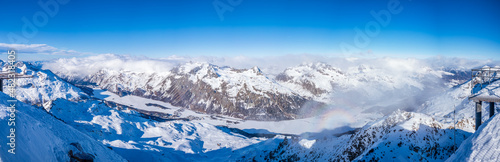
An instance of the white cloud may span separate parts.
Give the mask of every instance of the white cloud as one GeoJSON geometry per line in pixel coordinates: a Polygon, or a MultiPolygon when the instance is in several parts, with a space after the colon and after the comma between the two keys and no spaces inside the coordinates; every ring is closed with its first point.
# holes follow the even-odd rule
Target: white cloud
{"type": "Polygon", "coordinates": [[[60,49],[50,46],[46,44],[12,44],[0,43],[0,51],[5,51],[14,49],[15,50],[19,53],[36,54],[50,55],[71,56],[79,56],[91,54],[91,53],[80,52],[73,50],[66,50],[60,49]]]}
{"type": "Polygon", "coordinates": [[[173,66],[178,64],[180,62],[176,60],[158,59],[153,59],[141,57],[128,56],[111,54],[103,54],[99,55],[80,58],[62,58],[46,62],[42,68],[48,69],[61,74],[72,75],[80,77],[95,73],[102,69],[106,69],[116,71],[122,70],[143,73],[159,73],[168,72],[173,66]]]}
{"type": "Polygon", "coordinates": [[[306,63],[324,62],[343,71],[348,71],[361,65],[383,70],[383,71],[396,77],[400,77],[425,73],[426,67],[436,70],[441,70],[444,68],[451,68],[459,70],[465,70],[486,65],[500,65],[500,61],[484,60],[473,60],[457,58],[436,57],[427,59],[404,58],[393,58],[389,57],[381,58],[351,58],[333,57],[303,54],[301,55],[292,55],[260,57],[235,56],[231,57],[199,56],[200,57],[178,56],[169,56],[164,58],[156,59],[144,57],[110,54],[103,54],[99,55],[77,58],[62,58],[46,62],[45,67],[52,70],[57,71],[63,70],[67,72],[86,75],[96,72],[101,69],[120,70],[124,70],[137,72],[158,73],[169,71],[173,66],[188,62],[205,62],[220,66],[227,66],[241,69],[246,68],[259,67],[264,73],[274,75],[282,72],[287,68],[306,63]]]}

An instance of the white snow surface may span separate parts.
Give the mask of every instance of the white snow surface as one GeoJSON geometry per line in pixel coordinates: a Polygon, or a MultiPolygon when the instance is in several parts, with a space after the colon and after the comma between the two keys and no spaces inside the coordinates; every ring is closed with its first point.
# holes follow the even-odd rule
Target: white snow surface
{"type": "MultiPolygon", "coordinates": [[[[473,100],[469,100],[469,96],[471,95],[471,90],[472,88],[469,81],[451,88],[440,94],[432,97],[418,108],[417,108],[416,112],[427,114],[435,118],[441,122],[451,124],[453,123],[455,117],[456,128],[471,132],[475,131],[474,119],[475,121],[475,103],[473,100]]],[[[485,122],[488,118],[490,113],[489,110],[489,104],[482,104],[482,121],[485,122]]],[[[498,112],[498,109],[495,109],[495,112],[498,112]]]]}
{"type": "Polygon", "coordinates": [[[125,158],[130,161],[189,161],[194,160],[217,161],[218,158],[228,158],[221,155],[221,153],[228,156],[235,150],[239,150],[251,145],[259,143],[268,139],[255,137],[250,138],[234,132],[224,127],[215,126],[204,122],[175,120],[169,121],[158,121],[142,117],[139,113],[129,110],[117,110],[116,107],[112,108],[108,107],[104,102],[97,100],[89,100],[78,102],[74,102],[61,99],[54,100],[50,113],[72,126],[108,146],[113,147],[113,150],[125,158]],[[220,154],[206,159],[205,155],[213,155],[211,154],[220,154]]]}
{"type": "MultiPolygon", "coordinates": [[[[346,134],[339,136],[335,136],[330,132],[325,132],[301,137],[298,140],[290,139],[286,142],[282,142],[276,147],[269,146],[272,148],[270,152],[258,152],[247,155],[241,161],[250,161],[254,159],[257,161],[286,161],[291,159],[293,161],[382,161],[445,161],[453,152],[453,130],[446,128],[450,125],[440,123],[429,116],[424,114],[402,111],[398,110],[390,115],[369,124],[351,134],[346,134]]],[[[464,131],[456,131],[456,142],[459,143],[465,140],[471,134],[464,131]]]]}
{"type": "MultiPolygon", "coordinates": [[[[69,100],[77,100],[90,97],[81,90],[81,89],[67,82],[60,78],[49,70],[39,70],[33,65],[22,62],[18,62],[16,65],[16,73],[34,76],[31,78],[20,78],[16,79],[16,99],[17,99],[23,102],[34,104],[42,104],[56,99],[61,98],[69,100]]],[[[2,71],[7,71],[5,64],[4,63],[2,71]]],[[[9,83],[5,83],[6,85],[9,83]]]]}
{"type": "Polygon", "coordinates": [[[219,67],[211,64],[205,63],[201,63],[197,62],[193,63],[189,62],[180,66],[181,74],[189,74],[194,72],[194,74],[191,74],[189,79],[193,82],[196,82],[200,80],[206,83],[211,86],[211,88],[219,92],[223,92],[222,91],[221,87],[223,83],[227,83],[228,90],[227,88],[228,97],[236,97],[239,91],[245,87],[253,93],[268,96],[262,92],[272,92],[284,94],[293,94],[293,91],[276,83],[274,80],[264,75],[258,67],[254,67],[250,69],[243,69],[241,70],[228,67],[219,67]]]}
{"type": "Polygon", "coordinates": [[[482,84],[484,85],[476,84],[472,91],[473,95],[472,94],[473,100],[479,99],[478,100],[486,101],[499,102],[500,102],[500,87],[500,81],[497,80],[490,83],[482,84]]]}
{"type": "Polygon", "coordinates": [[[355,128],[360,127],[369,122],[381,117],[381,114],[375,113],[366,113],[352,112],[345,110],[333,110],[333,112],[338,112],[339,114],[332,116],[321,115],[314,117],[294,120],[272,121],[264,121],[244,120],[221,115],[211,115],[203,114],[179,107],[173,106],[171,104],[141,97],[132,95],[123,96],[119,96],[114,93],[95,88],[94,91],[94,97],[104,100],[110,101],[129,106],[142,110],[169,114],[173,114],[180,109],[183,109],[180,116],[181,118],[196,117],[201,118],[194,121],[198,122],[207,123],[214,125],[223,125],[228,127],[240,129],[250,133],[272,133],[293,134],[297,135],[309,132],[320,132],[324,130],[329,130],[347,126],[355,128]],[[164,109],[154,106],[147,106],[148,103],[157,104],[168,108],[170,109],[164,109]],[[356,118],[361,120],[352,120],[356,118]]]}
{"type": "Polygon", "coordinates": [[[483,124],[476,132],[460,145],[459,149],[447,160],[447,162],[466,161],[474,162],[481,161],[499,161],[500,157],[500,115],[495,115],[494,117],[483,124]]]}
{"type": "MultiPolygon", "coordinates": [[[[7,150],[11,148],[7,145],[9,139],[5,137],[1,137],[0,154],[1,159],[7,161],[71,161],[68,155],[69,149],[75,153],[79,152],[77,148],[70,143],[78,143],[81,147],[81,151],[93,155],[96,161],[127,161],[119,155],[104,146],[99,142],[48,114],[41,109],[30,106],[17,101],[15,116],[15,143],[16,147],[15,154],[10,154],[7,150]]],[[[7,108],[11,104],[6,101],[10,98],[3,93],[0,93],[0,122],[2,125],[0,128],[0,135],[5,136],[10,134],[10,126],[7,125],[10,113],[7,108]]]]}
{"type": "MultiPolygon", "coordinates": [[[[22,118],[23,111],[31,110],[23,116],[32,116],[34,122],[23,121],[20,125],[32,130],[24,130],[22,134],[35,134],[42,131],[41,136],[28,136],[20,138],[37,142],[55,138],[47,145],[26,147],[30,149],[47,146],[53,149],[41,149],[40,158],[55,161],[52,156],[66,160],[59,149],[68,150],[63,141],[89,141],[81,144],[85,149],[94,147],[106,149],[99,158],[120,159],[117,153],[130,161],[215,161],[237,159],[244,155],[258,154],[265,150],[270,150],[282,140],[282,136],[269,139],[244,136],[222,126],[240,129],[250,133],[277,133],[302,135],[302,139],[297,142],[302,150],[298,155],[305,156],[312,150],[323,150],[328,155],[347,144],[350,136],[332,137],[322,141],[308,136],[308,132],[333,134],[329,131],[346,127],[372,131],[375,140],[357,159],[366,160],[376,157],[389,161],[394,159],[385,155],[389,152],[400,155],[396,159],[421,160],[422,153],[411,154],[409,149],[398,149],[397,143],[403,141],[406,148],[410,146],[428,147],[424,140],[429,138],[441,146],[450,146],[450,129],[453,125],[453,110],[457,110],[457,126],[463,137],[473,130],[473,103],[466,99],[471,90],[466,83],[445,91],[432,98],[416,109],[417,113],[398,112],[381,119],[381,111],[395,103],[409,103],[398,107],[402,108],[419,106],[407,100],[422,96],[431,97],[421,91],[435,88],[441,91],[445,83],[439,81],[443,75],[451,75],[418,59],[395,59],[387,58],[368,61],[354,58],[346,59],[348,63],[331,66],[324,63],[304,63],[297,66],[289,66],[282,72],[292,78],[290,82],[275,81],[275,75],[265,73],[257,67],[251,67],[239,70],[234,68],[218,66],[207,62],[184,62],[177,66],[175,61],[144,59],[135,62],[134,58],[111,55],[102,55],[83,59],[60,59],[51,64],[44,64],[44,68],[55,70],[57,74],[66,79],[72,79],[94,74],[104,73],[116,76],[111,84],[118,88],[125,87],[139,88],[150,87],[157,88],[161,85],[167,89],[171,83],[163,82],[173,67],[180,67],[181,73],[190,74],[190,81],[202,81],[209,84],[214,90],[219,90],[222,84],[229,84],[229,96],[234,96],[237,91],[247,85],[254,93],[273,92],[299,95],[332,104],[338,112],[321,114],[311,118],[275,122],[243,120],[220,115],[210,115],[202,114],[166,103],[131,95],[121,97],[110,92],[94,88],[94,99],[79,100],[88,97],[80,89],[66,82],[48,70],[36,70],[25,65],[18,67],[18,72],[36,76],[32,79],[19,79],[18,99],[25,102],[42,103],[48,112],[69,124],[65,124],[32,107],[18,110],[22,118]],[[144,118],[136,111],[107,106],[101,100],[110,101],[141,110],[169,114],[180,112],[180,118],[192,118],[192,121],[158,121],[144,118]],[[315,95],[299,83],[309,82],[327,93],[315,95]],[[64,129],[69,135],[64,135],[53,127],[64,129]],[[110,65],[99,65],[106,60],[111,60],[110,65]],[[102,146],[102,144],[112,147],[113,152],[102,146]],[[150,102],[167,108],[148,105],[150,102]],[[130,68],[121,65],[135,65],[130,68]],[[331,149],[332,145],[340,148],[331,149]]],[[[460,148],[456,159],[466,159],[458,155],[467,154],[471,157],[484,157],[476,149],[483,148],[496,157],[495,148],[496,136],[484,132],[494,132],[493,128],[486,128],[490,124],[484,124],[481,128],[488,131],[478,131],[475,139],[468,138],[469,144],[464,143],[460,148]]],[[[0,105],[0,120],[8,119],[5,107],[0,105]]],[[[443,160],[444,156],[437,158],[424,158],[429,161],[443,160]]],[[[0,154],[1,160],[10,161],[9,157],[0,154]]],[[[36,158],[19,160],[40,160],[36,158]]],[[[483,121],[489,120],[484,116],[483,121]]]]}

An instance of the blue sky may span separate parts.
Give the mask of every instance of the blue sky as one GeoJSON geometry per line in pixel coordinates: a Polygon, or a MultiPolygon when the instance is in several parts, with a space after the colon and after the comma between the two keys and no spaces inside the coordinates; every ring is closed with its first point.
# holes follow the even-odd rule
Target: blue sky
{"type": "Polygon", "coordinates": [[[27,44],[43,44],[57,49],[36,54],[39,50],[32,50],[33,59],[40,59],[81,56],[106,53],[125,54],[161,58],[173,55],[182,56],[251,56],[262,57],[272,55],[307,54],[346,57],[379,57],[383,56],[424,58],[437,55],[441,56],[492,59],[500,59],[500,20],[499,1],[477,1],[463,0],[445,1],[423,0],[381,0],[377,1],[359,0],[243,0],[238,4],[230,4],[239,0],[205,0],[159,1],[71,0],[64,5],[55,0],[41,0],[41,2],[57,2],[58,12],[51,16],[34,0],[3,0],[0,4],[4,6],[0,12],[0,42],[8,44],[18,43],[27,44]],[[38,14],[39,22],[41,13],[48,15],[48,21],[35,28],[39,31],[33,36],[18,42],[10,40],[9,33],[23,37],[24,16],[29,22],[34,23],[33,17],[38,14]],[[369,43],[358,45],[354,41],[359,35],[354,28],[358,28],[366,34],[365,27],[372,22],[379,25],[379,29],[369,28],[376,33],[368,37],[369,43]],[[389,10],[388,5],[395,5],[400,12],[390,14],[391,18],[384,27],[370,12],[378,13],[389,10]],[[221,19],[213,2],[223,5],[232,10],[224,12],[221,19]],[[342,50],[342,43],[354,47],[348,51],[342,50]]]}

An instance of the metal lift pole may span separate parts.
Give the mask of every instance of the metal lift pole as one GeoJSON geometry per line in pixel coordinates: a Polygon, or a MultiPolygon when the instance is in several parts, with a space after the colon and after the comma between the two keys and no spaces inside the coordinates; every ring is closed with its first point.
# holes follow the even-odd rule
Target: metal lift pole
{"type": "Polygon", "coordinates": [[[481,108],[482,110],[482,101],[477,101],[476,104],[476,113],[475,117],[476,115],[475,120],[475,130],[478,130],[479,127],[482,123],[481,119],[482,115],[481,108]]]}
{"type": "Polygon", "coordinates": [[[493,102],[488,103],[490,104],[489,107],[490,118],[494,116],[495,110],[495,103],[493,102]]]}

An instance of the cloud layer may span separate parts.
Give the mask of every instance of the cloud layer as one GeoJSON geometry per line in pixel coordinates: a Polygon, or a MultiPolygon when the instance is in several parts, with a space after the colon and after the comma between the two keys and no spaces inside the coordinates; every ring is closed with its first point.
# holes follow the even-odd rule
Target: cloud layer
{"type": "MultiPolygon", "coordinates": [[[[358,68],[360,65],[377,69],[381,69],[388,74],[392,74],[396,77],[402,77],[411,74],[417,74],[421,73],[429,68],[433,70],[444,70],[449,69],[464,70],[468,70],[486,65],[491,66],[500,65],[500,61],[488,60],[474,60],[458,58],[436,57],[425,59],[403,58],[392,58],[388,57],[382,58],[351,58],[333,57],[303,54],[303,55],[269,56],[271,57],[251,57],[243,56],[225,57],[205,56],[195,57],[173,56],[157,59],[145,57],[111,54],[101,54],[92,56],[76,58],[61,58],[45,62],[43,67],[55,71],[64,71],[64,73],[72,73],[80,75],[86,75],[94,73],[101,69],[122,70],[137,72],[158,73],[168,71],[174,66],[188,62],[204,62],[220,66],[227,66],[235,68],[244,69],[251,68],[255,66],[259,67],[265,74],[275,75],[281,73],[287,68],[297,66],[301,64],[321,62],[331,65],[343,71],[348,71],[353,68],[358,68]]],[[[54,50],[52,46],[41,45],[30,45],[30,46],[20,46],[28,49],[31,46],[35,49],[46,51],[54,50]]]]}
{"type": "Polygon", "coordinates": [[[37,54],[50,55],[71,56],[79,56],[91,54],[91,53],[80,52],[73,50],[66,50],[60,49],[50,46],[46,44],[12,44],[0,43],[0,51],[4,52],[5,51],[14,49],[15,50],[19,53],[30,54],[37,54]]]}
{"type": "Polygon", "coordinates": [[[111,54],[101,54],[103,55],[92,56],[81,58],[63,58],[46,62],[43,64],[43,68],[48,69],[55,72],[59,74],[72,75],[75,77],[83,77],[97,72],[100,70],[104,69],[116,71],[120,71],[122,70],[135,72],[142,73],[161,73],[169,71],[173,66],[177,65],[181,61],[175,60],[157,59],[153,59],[141,57],[127,56],[111,54]]]}
{"type": "Polygon", "coordinates": [[[322,62],[339,69],[348,79],[344,86],[335,86],[334,92],[329,96],[332,106],[325,110],[342,108],[347,111],[353,111],[357,113],[361,111],[389,113],[397,109],[413,110],[431,97],[444,92],[449,88],[443,75],[452,79],[456,77],[442,71],[459,70],[468,71],[472,68],[481,67],[485,65],[491,66],[500,65],[500,61],[484,60],[472,60],[456,58],[436,57],[427,59],[401,58],[345,58],[309,55],[293,55],[255,58],[247,57],[212,57],[208,56],[200,57],[190,57],[174,56],[158,59],[144,57],[105,54],[80,58],[63,58],[51,61],[43,62],[43,68],[48,69],[65,78],[77,79],[97,72],[102,69],[112,70],[118,73],[122,70],[140,73],[149,73],[166,74],[175,66],[188,62],[205,62],[220,66],[229,66],[235,68],[251,68],[257,65],[264,74],[271,78],[282,72],[287,68],[296,67],[303,64],[322,62]]]}

